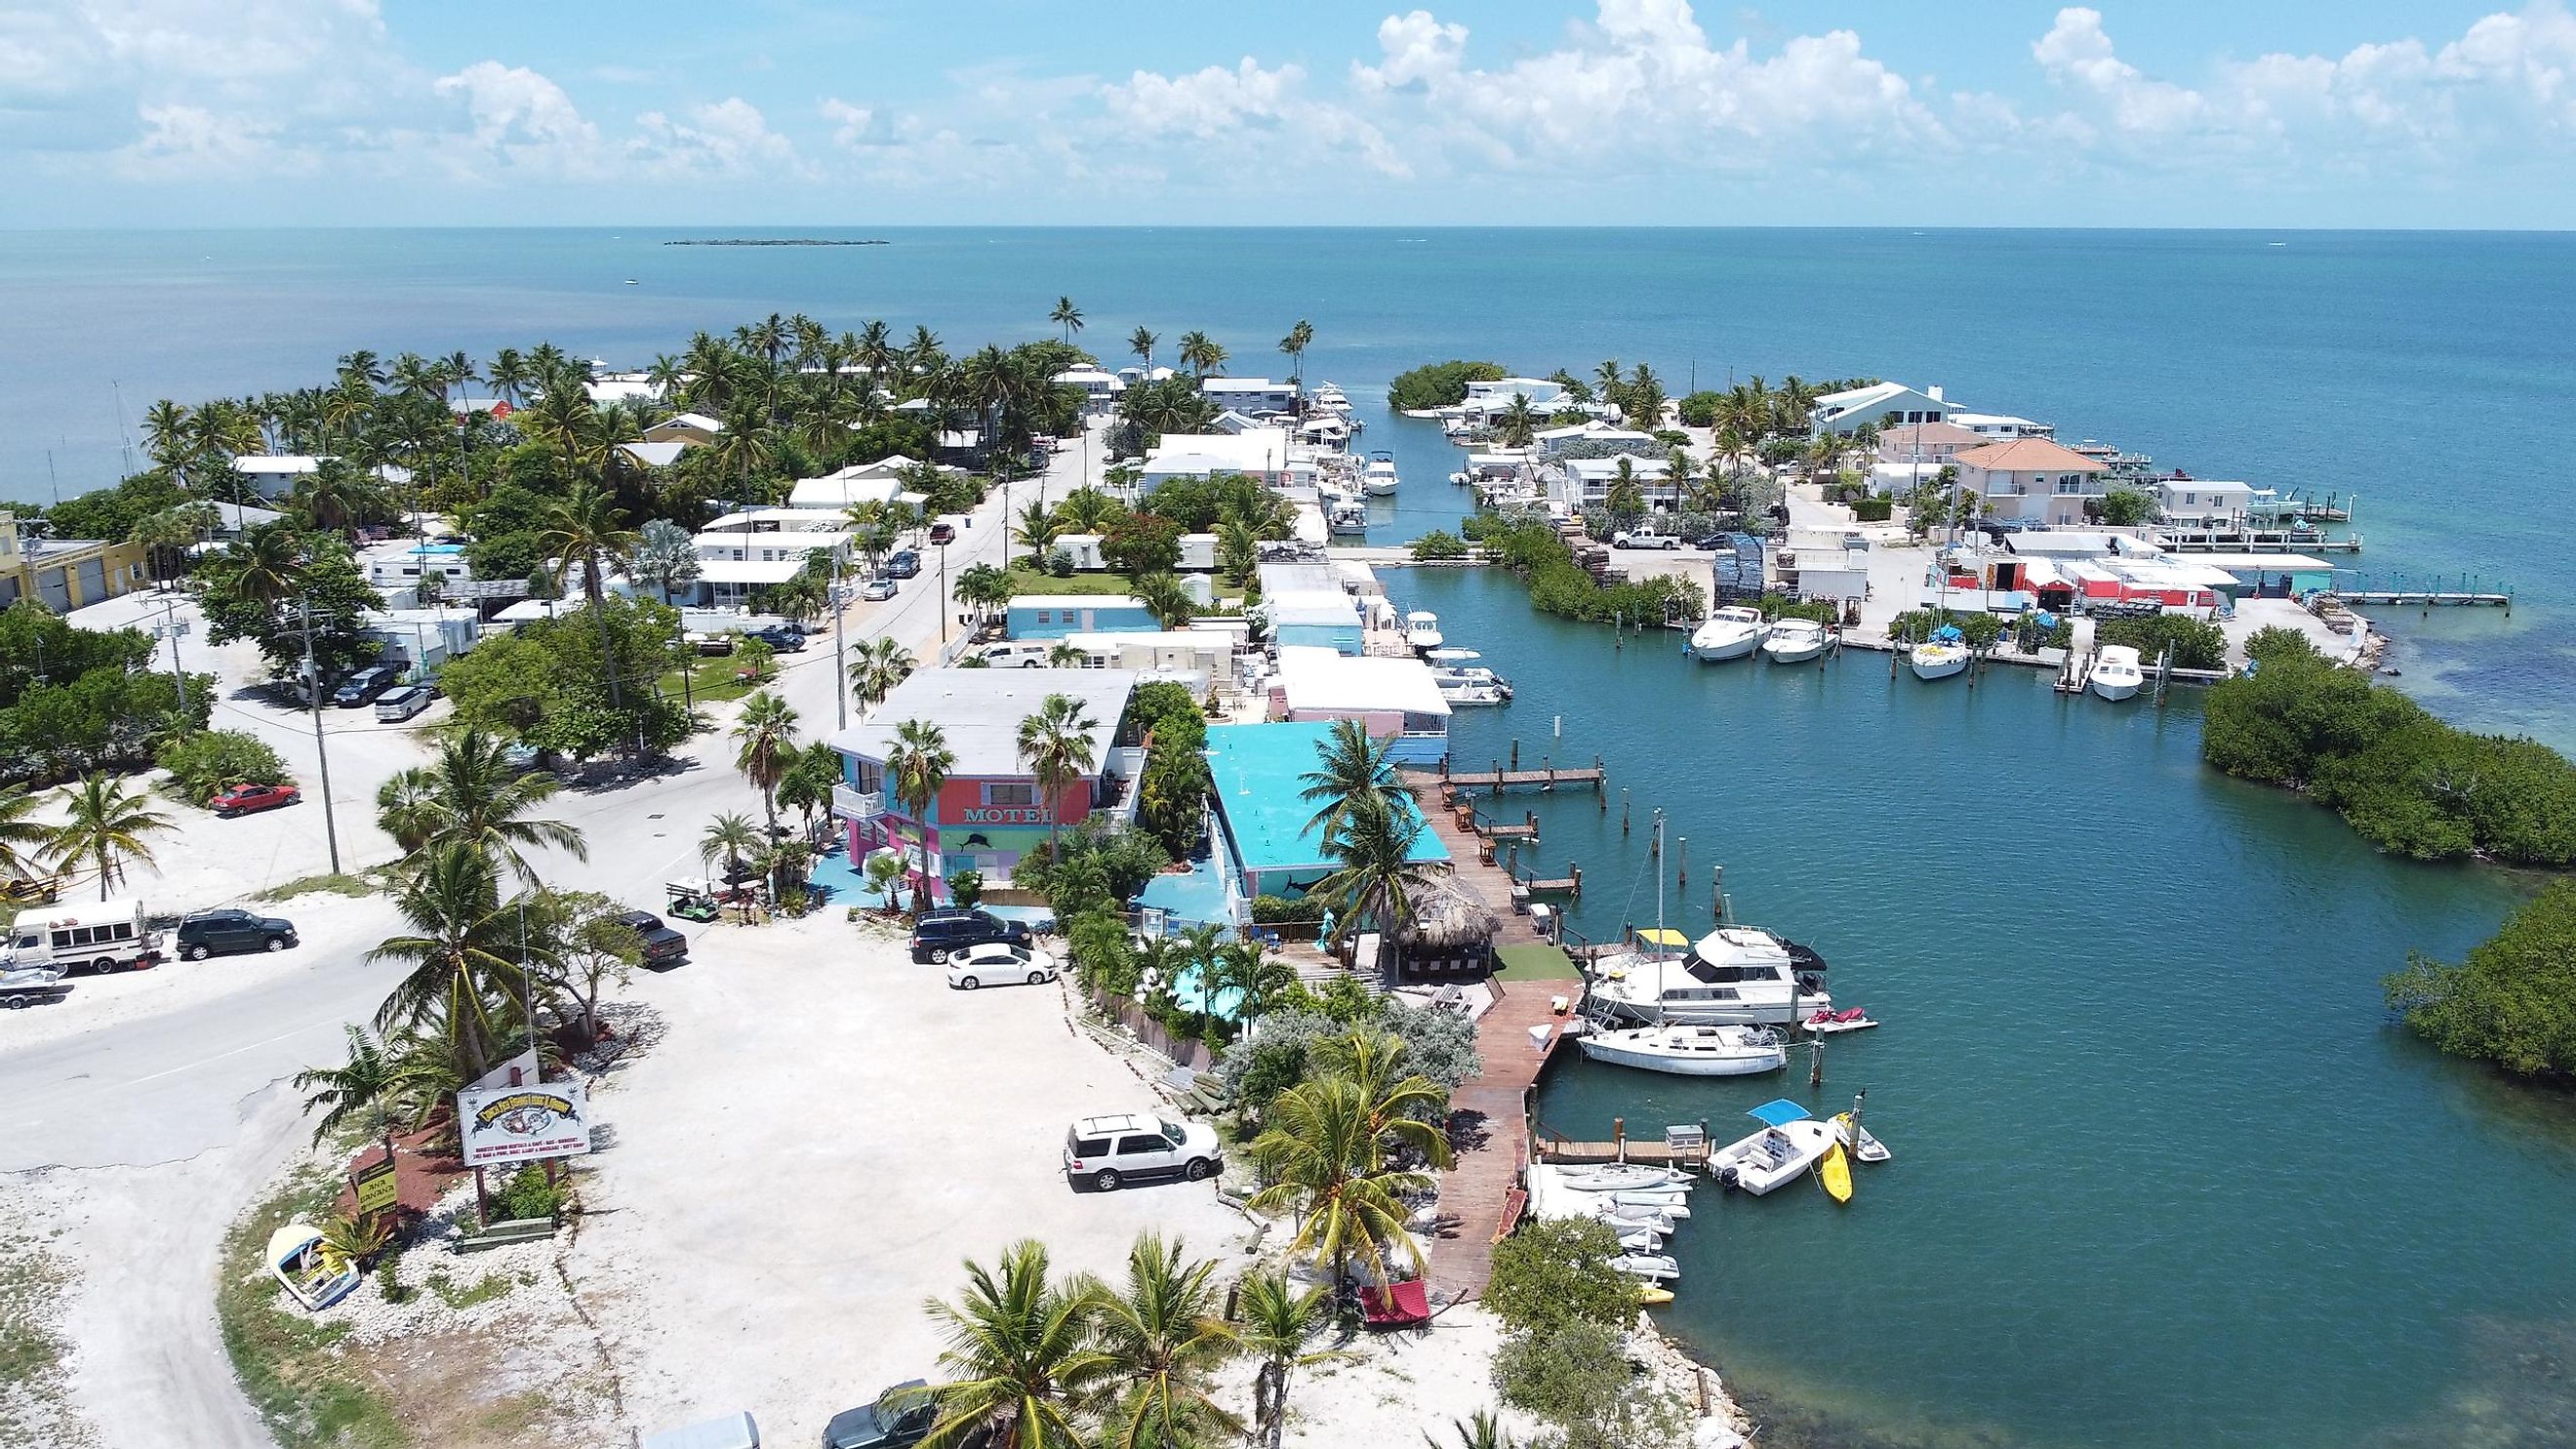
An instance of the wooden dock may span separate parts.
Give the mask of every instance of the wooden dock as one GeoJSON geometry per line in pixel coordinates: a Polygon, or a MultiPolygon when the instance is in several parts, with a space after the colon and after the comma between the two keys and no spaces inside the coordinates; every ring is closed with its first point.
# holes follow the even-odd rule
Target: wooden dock
{"type": "Polygon", "coordinates": [[[2424,607],[2443,606],[2512,607],[2512,595],[2507,592],[2398,590],[2335,590],[2335,596],[2349,605],[2408,606],[2424,607]]]}
{"type": "Polygon", "coordinates": [[[1438,783],[1460,789],[1493,790],[1534,787],[1550,791],[1561,785],[1588,785],[1597,790],[1603,787],[1607,775],[1597,757],[1590,767],[1556,767],[1545,764],[1534,770],[1496,768],[1483,771],[1457,771],[1444,768],[1437,778],[1438,783]]]}
{"type": "Polygon", "coordinates": [[[1489,981],[1499,999],[1477,1022],[1477,1046],[1484,1070],[1451,1094],[1451,1138],[1457,1149],[1452,1167],[1440,1175],[1439,1219],[1429,1251],[1431,1288],[1444,1304],[1481,1296],[1490,1276],[1493,1245],[1510,1232],[1522,1201],[1521,1174],[1532,1153],[1526,1114],[1529,1093],[1574,1012],[1559,1014],[1551,1008],[1557,997],[1579,1006],[1580,981],[1489,981]],[[1532,1045],[1531,1028],[1552,1025],[1544,1046],[1532,1045]]]}

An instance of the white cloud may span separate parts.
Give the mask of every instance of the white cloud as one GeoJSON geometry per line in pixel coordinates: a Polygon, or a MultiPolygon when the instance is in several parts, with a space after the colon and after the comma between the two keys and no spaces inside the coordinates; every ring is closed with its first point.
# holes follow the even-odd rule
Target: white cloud
{"type": "Polygon", "coordinates": [[[1231,70],[1213,65],[1178,77],[1138,70],[1126,82],[1103,87],[1100,98],[1127,138],[1191,137],[1201,141],[1233,140],[1243,130],[1280,132],[1293,142],[1312,143],[1353,153],[1372,169],[1392,177],[1408,177],[1411,168],[1378,128],[1346,107],[1312,98],[1304,92],[1305,71],[1294,63],[1267,70],[1248,56],[1231,70]]]}
{"type": "Polygon", "coordinates": [[[876,117],[873,110],[836,98],[828,98],[819,105],[818,113],[836,126],[831,139],[835,145],[846,148],[867,143],[876,135],[876,117]]]}
{"type": "Polygon", "coordinates": [[[690,108],[680,120],[658,110],[637,116],[637,134],[628,143],[629,152],[655,173],[666,175],[751,175],[767,172],[790,176],[802,170],[790,139],[770,129],[760,110],[739,96],[690,108]]]}
{"type": "Polygon", "coordinates": [[[598,129],[583,117],[568,95],[550,79],[526,67],[509,67],[487,59],[436,81],[433,88],[439,95],[461,98],[471,120],[473,144],[508,165],[549,171],[566,176],[596,175],[602,162],[598,129]]]}

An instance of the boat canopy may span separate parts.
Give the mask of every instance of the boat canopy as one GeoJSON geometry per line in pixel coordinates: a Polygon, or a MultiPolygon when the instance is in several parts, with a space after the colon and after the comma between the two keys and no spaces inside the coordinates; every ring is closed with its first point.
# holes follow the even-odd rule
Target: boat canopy
{"type": "Polygon", "coordinates": [[[1687,949],[1690,944],[1689,938],[1682,932],[1671,928],[1658,927],[1641,929],[1635,932],[1635,939],[1639,945],[1658,950],[1678,952],[1687,949]]]}
{"type": "Polygon", "coordinates": [[[1772,1127],[1782,1127],[1792,1122],[1810,1120],[1812,1114],[1800,1104],[1790,1099],[1782,1098],[1768,1102],[1749,1110],[1746,1114],[1772,1127]]]}

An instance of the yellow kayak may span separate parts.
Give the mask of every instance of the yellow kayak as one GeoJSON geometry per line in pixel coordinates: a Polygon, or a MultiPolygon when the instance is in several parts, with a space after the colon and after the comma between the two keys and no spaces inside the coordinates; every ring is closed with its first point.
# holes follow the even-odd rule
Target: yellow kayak
{"type": "Polygon", "coordinates": [[[1639,1291],[1639,1302],[1646,1306],[1660,1306],[1672,1303],[1674,1296],[1669,1289],[1656,1286],[1646,1286],[1639,1291]]]}
{"type": "Polygon", "coordinates": [[[1840,1141],[1835,1141],[1819,1164],[1819,1176],[1825,1191],[1839,1203],[1848,1203],[1852,1196],[1852,1181],[1848,1160],[1840,1141]]]}

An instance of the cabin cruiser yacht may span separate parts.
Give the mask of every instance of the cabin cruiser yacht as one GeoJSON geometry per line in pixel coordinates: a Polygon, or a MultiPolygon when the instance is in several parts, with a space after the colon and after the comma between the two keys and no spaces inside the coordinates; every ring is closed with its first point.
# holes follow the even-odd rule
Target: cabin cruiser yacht
{"type": "Polygon", "coordinates": [[[1760,651],[1771,662],[1781,664],[1803,663],[1820,658],[1830,639],[1824,625],[1812,620],[1785,618],[1772,623],[1760,651]]]}
{"type": "Polygon", "coordinates": [[[2102,645],[2088,674],[2088,683],[2092,692],[2104,700],[2119,701],[2128,699],[2136,694],[2143,680],[2140,652],[2135,647],[2120,645],[2102,645]]]}
{"type": "Polygon", "coordinates": [[[1763,644],[1769,630],[1758,609],[1740,606],[1715,608],[1690,636],[1689,647],[1692,654],[1703,661],[1715,662],[1749,657],[1763,644]]]}
{"type": "Polygon", "coordinates": [[[1442,647],[1444,640],[1437,615],[1429,611],[1416,611],[1406,615],[1404,635],[1407,645],[1418,653],[1426,654],[1442,647]]]}
{"type": "Polygon", "coordinates": [[[1825,961],[1813,950],[1758,927],[1722,926],[1708,933],[1679,956],[1627,953],[1605,959],[1597,969],[1588,998],[1618,1020],[1639,1025],[1790,1024],[1831,1005],[1824,983],[1825,961]]]}
{"type": "Polygon", "coordinates": [[[1763,1027],[1729,1025],[1655,1025],[1603,1031],[1588,1031],[1574,1038],[1577,1046],[1588,1059],[1645,1070],[1688,1076],[1737,1076],[1779,1070],[1786,1066],[1787,1052],[1778,1034],[1763,1027]]]}
{"type": "Polygon", "coordinates": [[[1400,480],[1390,451],[1379,450],[1371,453],[1363,470],[1362,485],[1366,494],[1382,496],[1394,494],[1398,491],[1400,480]]]}

